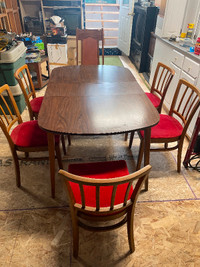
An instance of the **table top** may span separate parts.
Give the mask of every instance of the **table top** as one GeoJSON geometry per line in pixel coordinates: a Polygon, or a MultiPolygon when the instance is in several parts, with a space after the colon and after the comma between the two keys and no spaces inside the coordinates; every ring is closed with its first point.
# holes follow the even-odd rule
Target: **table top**
{"type": "Polygon", "coordinates": [[[38,122],[40,127],[47,131],[58,133],[88,135],[98,135],[123,133],[151,127],[157,124],[159,120],[159,114],[147,97],[129,70],[123,67],[102,65],[97,66],[66,66],[57,68],[53,70],[48,84],[46,92],[39,114],[38,122]]]}

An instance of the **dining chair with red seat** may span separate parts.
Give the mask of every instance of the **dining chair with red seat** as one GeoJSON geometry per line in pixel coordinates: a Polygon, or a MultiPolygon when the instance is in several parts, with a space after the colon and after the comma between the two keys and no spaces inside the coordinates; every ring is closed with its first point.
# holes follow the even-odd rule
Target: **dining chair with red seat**
{"type": "Polygon", "coordinates": [[[151,87],[150,92],[146,94],[154,106],[155,106],[159,113],[161,113],[162,106],[168,89],[173,77],[175,73],[175,71],[171,68],[164,64],[160,62],[158,62],[155,72],[151,87]]]}
{"type": "MultiPolygon", "coordinates": [[[[184,79],[180,79],[176,89],[170,109],[168,114],[160,114],[160,119],[159,123],[155,126],[151,128],[151,135],[150,144],[163,144],[163,147],[151,147],[149,151],[168,151],[176,149],[178,150],[177,155],[177,171],[180,172],[181,168],[181,159],[183,144],[187,131],[189,125],[193,117],[199,108],[200,106],[200,90],[196,87],[184,79]],[[172,144],[174,142],[177,144],[172,144]]],[[[141,164],[143,155],[144,147],[144,131],[138,132],[141,141],[140,146],[138,160],[136,169],[140,169],[141,164]]],[[[134,136],[134,132],[132,132],[130,137],[129,148],[131,148],[134,136]]]]}
{"type": "MultiPolygon", "coordinates": [[[[28,108],[30,120],[33,120],[38,118],[38,114],[40,110],[44,96],[38,97],[36,97],[36,94],[34,86],[29,69],[27,65],[26,64],[22,66],[15,71],[14,75],[19,84],[25,99],[26,104],[28,108]]],[[[64,137],[62,134],[61,138],[63,150],[63,151],[66,156],[66,150],[64,137]]],[[[71,140],[69,134],[68,137],[68,144],[71,145],[71,140]]]]}
{"type": "Polygon", "coordinates": [[[136,202],[142,187],[149,174],[151,167],[150,165],[145,166],[144,168],[134,173],[129,174],[127,166],[124,160],[119,161],[97,162],[90,163],[72,164],[69,165],[68,172],[60,169],[59,173],[64,176],[64,183],[69,199],[72,220],[73,238],[73,253],[74,257],[78,257],[79,245],[79,226],[90,231],[106,231],[118,228],[127,222],[127,229],[129,245],[131,253],[135,251],[133,225],[136,202]],[[106,221],[108,225],[104,225],[106,221]]]}
{"type": "Polygon", "coordinates": [[[100,43],[101,41],[102,51],[102,65],[104,65],[104,33],[103,29],[78,29],[77,27],[76,32],[76,61],[78,66],[79,64],[79,42],[81,42],[81,47],[80,45],[81,52],[81,56],[80,61],[81,59],[81,65],[99,65],[100,63],[99,49],[100,43]]]}
{"type": "MultiPolygon", "coordinates": [[[[170,84],[175,73],[175,71],[171,68],[164,64],[160,62],[158,62],[155,72],[151,87],[150,92],[147,92],[145,93],[154,106],[158,111],[160,114],[162,109],[162,108],[165,97],[170,84]]],[[[128,133],[126,133],[125,136],[125,141],[126,141],[128,137],[128,133]]]]}
{"type": "MultiPolygon", "coordinates": [[[[19,188],[21,186],[20,173],[19,160],[27,161],[42,160],[50,158],[48,157],[29,157],[29,152],[35,152],[48,151],[48,143],[47,136],[46,132],[41,129],[38,125],[37,120],[31,120],[23,123],[21,116],[14,98],[8,85],[6,84],[0,87],[0,126],[8,142],[12,155],[14,163],[16,176],[16,183],[19,188]],[[19,153],[23,151],[25,153],[19,153]],[[21,155],[24,154],[24,157],[21,155]]],[[[58,161],[59,168],[63,167],[62,163],[60,150],[59,145],[59,136],[55,136],[55,151],[56,157],[58,161]]]]}

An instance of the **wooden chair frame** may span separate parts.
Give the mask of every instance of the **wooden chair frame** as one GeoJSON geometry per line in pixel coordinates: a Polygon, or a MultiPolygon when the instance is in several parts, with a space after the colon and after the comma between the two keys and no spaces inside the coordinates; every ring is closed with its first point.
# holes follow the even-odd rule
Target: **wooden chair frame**
{"type": "Polygon", "coordinates": [[[76,62],[78,66],[79,52],[79,41],[81,41],[81,65],[83,65],[84,64],[83,59],[83,40],[88,39],[86,38],[91,38],[96,40],[97,50],[97,56],[96,54],[98,61],[98,65],[100,64],[99,59],[99,43],[101,40],[102,44],[102,65],[104,65],[104,33],[103,28],[101,29],[78,29],[77,27],[76,32],[76,62]]]}
{"type": "MultiPolygon", "coordinates": [[[[29,157],[29,152],[35,152],[48,151],[48,146],[30,147],[22,147],[15,145],[10,135],[10,133],[13,128],[15,124],[19,124],[23,123],[21,116],[14,98],[8,85],[6,84],[1,87],[0,88],[0,95],[1,103],[3,103],[4,107],[0,103],[0,126],[7,139],[12,155],[15,167],[16,179],[16,183],[17,187],[21,187],[20,173],[19,160],[28,161],[35,161],[40,160],[49,159],[49,157],[34,157],[36,158],[29,157]],[[24,157],[19,155],[18,156],[18,152],[24,152],[24,157]],[[10,105],[11,106],[12,106],[13,111],[12,112],[10,105]],[[6,100],[5,96],[9,98],[6,100]]],[[[55,144],[55,147],[56,157],[58,161],[59,168],[63,168],[60,151],[59,144],[55,144]]]]}
{"type": "MultiPolygon", "coordinates": [[[[36,94],[34,86],[29,69],[27,65],[25,64],[15,71],[14,75],[20,86],[24,96],[26,104],[28,108],[30,120],[38,119],[38,113],[34,113],[32,109],[30,104],[30,100],[36,98],[36,94]]],[[[62,136],[61,134],[61,139],[63,150],[64,155],[66,155],[65,139],[63,134],[62,136]]],[[[68,144],[71,145],[71,140],[70,135],[67,135],[68,140],[68,144]]]]}
{"type": "Polygon", "coordinates": [[[160,103],[158,107],[157,108],[158,112],[161,113],[161,111],[166,94],[173,77],[175,73],[175,71],[171,68],[164,64],[160,62],[158,62],[157,66],[153,80],[151,88],[150,93],[157,95],[160,99],[160,103]]]}
{"type": "Polygon", "coordinates": [[[71,214],[72,218],[73,240],[73,253],[74,257],[78,257],[79,243],[79,226],[87,230],[92,231],[108,231],[119,227],[126,223],[127,223],[127,229],[129,245],[131,253],[135,251],[134,238],[133,226],[134,220],[134,215],[136,202],[142,187],[149,174],[151,167],[149,164],[142,169],[134,173],[121,177],[102,179],[98,179],[83,177],[75,175],[61,169],[58,173],[64,176],[64,180],[65,188],[67,192],[69,198],[71,214]],[[96,187],[96,207],[91,207],[85,206],[85,198],[83,186],[87,185],[96,187]],[[110,206],[102,208],[100,206],[100,188],[103,186],[113,186],[111,201],[110,206]],[[118,205],[114,205],[116,191],[118,186],[125,183],[128,183],[127,190],[124,199],[123,203],[118,205]],[[81,192],[82,205],[77,203],[76,202],[69,181],[73,182],[78,184],[81,192]],[[92,222],[110,222],[110,224],[105,226],[92,226],[87,224],[85,220],[92,222]],[[135,184],[133,192],[130,199],[128,201],[127,199],[132,185],[134,180],[138,180],[135,184]],[[118,222],[113,222],[113,220],[120,218],[122,219],[118,222]],[[80,220],[84,218],[84,222],[80,220]]]}
{"type": "MultiPolygon", "coordinates": [[[[152,84],[150,91],[150,93],[155,95],[160,98],[160,103],[158,107],[157,108],[158,112],[161,113],[162,108],[165,97],[170,84],[175,73],[175,71],[171,68],[164,64],[160,62],[158,62],[155,72],[152,84]]],[[[127,141],[128,137],[128,133],[125,133],[125,139],[123,140],[127,141]]]]}
{"type": "Polygon", "coordinates": [[[19,84],[25,99],[26,104],[28,108],[30,120],[34,120],[35,117],[37,120],[38,114],[33,113],[30,103],[30,99],[31,100],[37,97],[36,96],[34,85],[31,76],[30,72],[27,65],[25,64],[16,70],[14,74],[15,78],[18,82],[19,84]]]}
{"type": "MultiPolygon", "coordinates": [[[[184,79],[180,79],[176,89],[170,109],[169,114],[167,115],[178,118],[182,122],[183,128],[182,134],[180,136],[172,138],[163,138],[151,139],[149,143],[155,143],[162,144],[165,146],[161,148],[150,148],[150,151],[169,151],[173,150],[178,149],[177,158],[177,172],[180,172],[181,168],[181,158],[184,139],[189,125],[193,117],[197,111],[200,105],[200,90],[190,83],[184,79]],[[176,145],[168,147],[168,143],[176,142],[176,145]]],[[[136,169],[140,169],[141,164],[144,150],[144,139],[139,131],[138,133],[141,141],[140,146],[138,160],[136,169]]],[[[131,148],[133,140],[134,132],[132,132],[130,137],[129,148],[131,148]]]]}

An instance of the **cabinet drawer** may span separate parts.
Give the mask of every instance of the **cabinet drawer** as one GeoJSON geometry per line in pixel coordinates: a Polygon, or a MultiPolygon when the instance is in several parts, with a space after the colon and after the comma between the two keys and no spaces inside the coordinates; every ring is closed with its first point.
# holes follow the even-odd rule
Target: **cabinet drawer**
{"type": "Polygon", "coordinates": [[[196,84],[196,80],[198,79],[196,79],[191,76],[187,74],[189,73],[187,73],[183,71],[182,71],[180,76],[180,80],[182,78],[186,80],[192,84],[195,85],[196,84]]]}
{"type": "Polygon", "coordinates": [[[186,57],[185,58],[183,65],[183,70],[194,78],[197,78],[198,77],[199,69],[199,64],[196,62],[186,57]]]}
{"type": "Polygon", "coordinates": [[[173,63],[180,68],[182,68],[184,59],[184,55],[180,53],[175,50],[173,50],[172,57],[172,58],[171,62],[173,63]]]}

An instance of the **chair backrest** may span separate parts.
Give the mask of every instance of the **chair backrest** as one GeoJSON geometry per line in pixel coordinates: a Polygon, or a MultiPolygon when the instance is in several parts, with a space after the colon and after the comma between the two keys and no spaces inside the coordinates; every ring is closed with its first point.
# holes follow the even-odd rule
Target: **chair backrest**
{"type": "Polygon", "coordinates": [[[182,135],[183,136],[185,135],[189,125],[193,117],[197,111],[200,106],[200,91],[198,88],[191,84],[187,81],[183,79],[180,79],[175,92],[170,109],[169,114],[171,116],[175,117],[182,125],[184,127],[182,135]]]}
{"type": "Polygon", "coordinates": [[[68,193],[70,200],[70,205],[72,208],[75,207],[86,213],[96,212],[94,214],[105,212],[107,213],[105,214],[114,213],[117,211],[123,212],[125,210],[131,205],[135,206],[137,199],[145,180],[146,180],[150,171],[151,167],[149,164],[142,169],[134,173],[121,177],[102,179],[83,177],[75,175],[63,170],[60,170],[59,173],[63,175],[65,179],[65,183],[68,193]],[[84,191],[84,186],[88,186],[95,187],[96,195],[96,207],[85,206],[86,201],[84,191]],[[110,205],[107,207],[100,207],[100,192],[102,187],[113,187],[110,201],[110,205]],[[123,202],[114,206],[115,198],[118,186],[123,184],[127,184],[127,188],[125,193],[123,197],[122,196],[123,202]],[[81,197],[81,204],[76,202],[74,194],[70,185],[70,182],[75,183],[79,186],[81,197]],[[129,200],[128,198],[129,194],[132,189],[133,181],[138,180],[135,184],[134,189],[129,200]]]}
{"type": "Polygon", "coordinates": [[[81,43],[81,65],[98,65],[100,64],[99,57],[99,45],[101,40],[102,46],[102,64],[104,64],[104,34],[103,29],[78,29],[77,27],[76,32],[76,61],[78,66],[79,54],[79,40],[81,43]]]}
{"type": "Polygon", "coordinates": [[[18,124],[22,123],[22,119],[18,108],[15,100],[8,85],[6,84],[0,87],[0,126],[6,137],[11,147],[14,145],[12,140],[10,136],[10,130],[11,132],[13,126],[17,123],[18,124]]]}
{"type": "Polygon", "coordinates": [[[160,101],[159,107],[157,109],[160,114],[162,107],[165,96],[167,92],[167,90],[175,73],[175,71],[166,65],[160,62],[158,62],[156,70],[154,76],[151,88],[151,93],[154,94],[159,97],[160,101]]]}
{"type": "Polygon", "coordinates": [[[26,104],[28,108],[30,119],[33,120],[33,112],[30,104],[30,100],[31,100],[36,97],[35,89],[33,83],[30,73],[30,72],[27,65],[26,64],[22,66],[15,71],[14,75],[19,84],[24,96],[26,104]]]}

